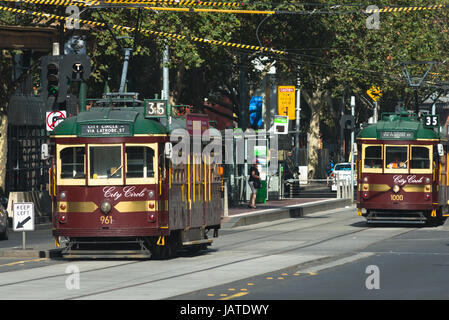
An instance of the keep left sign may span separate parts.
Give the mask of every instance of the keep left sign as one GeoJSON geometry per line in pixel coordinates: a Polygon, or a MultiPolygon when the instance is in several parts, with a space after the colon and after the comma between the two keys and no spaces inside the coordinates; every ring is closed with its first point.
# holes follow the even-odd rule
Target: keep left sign
{"type": "Polygon", "coordinates": [[[13,231],[34,231],[34,203],[30,202],[23,202],[19,203],[13,203],[13,231]]]}

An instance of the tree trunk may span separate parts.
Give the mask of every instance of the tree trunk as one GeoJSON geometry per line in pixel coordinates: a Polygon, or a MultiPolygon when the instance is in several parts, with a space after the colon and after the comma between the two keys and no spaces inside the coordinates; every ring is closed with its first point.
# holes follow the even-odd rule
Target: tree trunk
{"type": "Polygon", "coordinates": [[[320,116],[323,106],[325,102],[325,91],[316,89],[311,94],[305,90],[302,90],[305,99],[311,110],[311,115],[307,146],[308,148],[308,179],[314,179],[318,178],[317,174],[319,171],[319,161],[318,150],[319,146],[320,124],[320,116]]]}

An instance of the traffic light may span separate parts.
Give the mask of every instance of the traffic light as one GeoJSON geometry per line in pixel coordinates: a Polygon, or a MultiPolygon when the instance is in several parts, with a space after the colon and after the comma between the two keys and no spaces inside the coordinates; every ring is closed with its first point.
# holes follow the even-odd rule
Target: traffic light
{"type": "Polygon", "coordinates": [[[89,76],[91,71],[90,64],[90,60],[88,56],[84,54],[69,54],[64,56],[63,61],[63,73],[68,77],[70,81],[86,81],[89,76]]]}
{"type": "Polygon", "coordinates": [[[354,117],[350,115],[344,115],[341,117],[340,124],[341,128],[345,130],[351,130],[351,131],[355,129],[354,117]]]}
{"type": "Polygon", "coordinates": [[[257,129],[261,128],[263,123],[262,114],[262,104],[263,98],[260,96],[253,96],[250,101],[249,108],[249,118],[250,124],[253,129],[257,129]]]}
{"type": "Polygon", "coordinates": [[[67,80],[63,73],[62,66],[63,56],[46,56],[42,58],[41,83],[41,95],[46,103],[47,105],[47,109],[53,109],[55,106],[55,102],[58,103],[64,102],[66,100],[67,90],[67,80]]]}

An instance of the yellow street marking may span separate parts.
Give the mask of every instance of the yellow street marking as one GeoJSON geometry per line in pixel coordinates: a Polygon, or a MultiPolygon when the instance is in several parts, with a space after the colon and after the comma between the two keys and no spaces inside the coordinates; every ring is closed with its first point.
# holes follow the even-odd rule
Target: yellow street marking
{"type": "Polygon", "coordinates": [[[283,277],[278,277],[279,280],[283,280],[285,278],[283,277]]]}
{"type": "Polygon", "coordinates": [[[220,294],[220,296],[226,297],[228,295],[226,294],[220,294]]]}
{"type": "Polygon", "coordinates": [[[219,299],[220,300],[227,300],[243,296],[249,294],[249,292],[241,292],[237,293],[233,295],[223,298],[219,299]]]}
{"type": "Polygon", "coordinates": [[[211,296],[211,297],[216,295],[214,294],[207,294],[207,296],[211,296]]]}
{"type": "Polygon", "coordinates": [[[249,283],[246,285],[251,286],[255,285],[253,284],[255,283],[249,283]]]}
{"type": "Polygon", "coordinates": [[[284,276],[288,276],[288,273],[283,273],[280,275],[284,276]]]}
{"type": "Polygon", "coordinates": [[[301,274],[297,273],[292,274],[295,276],[299,276],[301,274]]]}
{"type": "Polygon", "coordinates": [[[227,290],[231,291],[235,291],[237,289],[233,288],[230,288],[227,290]]]}
{"type": "Polygon", "coordinates": [[[37,258],[39,259],[28,260],[18,261],[6,264],[0,265],[0,267],[6,266],[23,265],[24,263],[33,262],[37,262],[41,261],[48,260],[48,258],[37,258]]]}
{"type": "Polygon", "coordinates": [[[244,288],[242,288],[241,291],[248,291],[248,289],[244,288]]]}
{"type": "Polygon", "coordinates": [[[271,280],[274,278],[272,277],[268,277],[265,279],[271,280]]]}
{"type": "Polygon", "coordinates": [[[308,272],[308,274],[312,276],[317,275],[317,273],[313,272],[308,272]]]}

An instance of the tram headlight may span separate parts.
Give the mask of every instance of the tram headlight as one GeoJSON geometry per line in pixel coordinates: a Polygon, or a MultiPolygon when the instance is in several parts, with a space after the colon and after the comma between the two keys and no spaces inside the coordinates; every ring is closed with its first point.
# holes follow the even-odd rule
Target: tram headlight
{"type": "Polygon", "coordinates": [[[152,190],[151,189],[148,193],[149,198],[152,199],[154,196],[154,191],[152,190]]]}
{"type": "Polygon", "coordinates": [[[398,193],[400,189],[401,188],[397,185],[394,185],[392,189],[392,190],[394,193],[398,193]]]}
{"type": "Polygon", "coordinates": [[[425,183],[428,184],[430,183],[430,179],[428,177],[425,179],[425,183]]]}
{"type": "Polygon", "coordinates": [[[103,201],[101,204],[100,209],[104,214],[108,214],[111,211],[112,207],[111,203],[108,201],[103,201]]]}
{"type": "Polygon", "coordinates": [[[67,196],[65,191],[63,191],[60,193],[60,197],[61,199],[65,199],[66,197],[67,196]]]}

